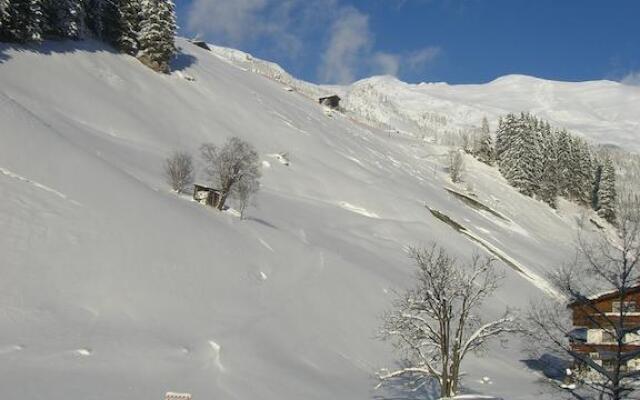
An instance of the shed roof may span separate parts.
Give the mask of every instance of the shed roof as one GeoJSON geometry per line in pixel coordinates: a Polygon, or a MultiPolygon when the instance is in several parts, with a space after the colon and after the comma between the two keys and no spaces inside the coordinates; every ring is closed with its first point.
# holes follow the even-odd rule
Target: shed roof
{"type": "Polygon", "coordinates": [[[337,95],[333,95],[329,96],[321,97],[320,98],[319,100],[334,99],[340,100],[341,98],[337,95]]]}
{"type": "Polygon", "coordinates": [[[194,187],[199,189],[202,190],[212,191],[217,192],[221,192],[221,190],[219,189],[208,187],[208,186],[196,183],[195,182],[194,187]]]}

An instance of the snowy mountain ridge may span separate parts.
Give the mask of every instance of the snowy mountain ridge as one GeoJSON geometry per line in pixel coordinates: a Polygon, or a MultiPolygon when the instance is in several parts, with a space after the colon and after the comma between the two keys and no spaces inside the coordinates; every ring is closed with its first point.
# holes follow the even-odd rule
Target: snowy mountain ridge
{"type": "MultiPolygon", "coordinates": [[[[97,42],[46,42],[39,48],[0,45],[3,61],[0,65],[0,255],[0,383],[7,398],[26,400],[110,399],[161,399],[165,392],[190,392],[197,399],[321,399],[436,398],[432,387],[413,392],[399,386],[375,390],[375,372],[399,362],[390,345],[375,339],[382,313],[390,307],[395,291],[412,285],[412,268],[405,247],[438,242],[463,261],[475,252],[500,258],[495,267],[506,275],[503,284],[483,310],[487,318],[501,315],[506,306],[526,308],[530,300],[552,294],[543,276],[573,254],[576,228],[598,229],[585,220],[598,216],[561,199],[558,211],[516,192],[495,169],[468,157],[462,184],[452,184],[446,169],[449,148],[408,135],[396,135],[357,121],[352,113],[327,112],[314,97],[340,88],[311,85],[295,80],[272,64],[259,64],[237,52],[207,51],[179,38],[181,52],[170,75],[155,73],[134,59],[97,42]],[[261,157],[263,179],[256,205],[242,221],[231,213],[220,213],[170,191],[163,173],[163,161],[174,150],[188,151],[198,160],[198,147],[205,142],[220,144],[231,136],[238,136],[254,144],[261,157]],[[464,235],[429,211],[435,210],[466,229],[464,235]],[[288,152],[286,164],[278,156],[288,152]]],[[[464,365],[464,391],[498,396],[508,400],[554,399],[554,393],[541,393],[541,373],[530,368],[519,337],[506,348],[496,344],[482,357],[471,356],[464,365]]],[[[385,110],[408,125],[412,124],[391,92],[385,110]]],[[[198,181],[205,179],[198,164],[198,181]]],[[[367,99],[367,92],[352,99],[367,99]]]]}
{"type": "Polygon", "coordinates": [[[382,127],[407,132],[415,136],[439,137],[479,126],[483,117],[487,117],[495,130],[498,118],[508,113],[530,112],[559,128],[566,128],[597,143],[614,145],[636,152],[640,150],[640,88],[608,80],[580,82],[567,82],[547,80],[530,76],[515,74],[503,76],[484,84],[451,85],[443,82],[406,83],[393,76],[377,76],[364,79],[347,86],[316,85],[295,79],[276,64],[260,60],[246,53],[214,46],[215,53],[239,65],[251,65],[253,71],[285,83],[311,97],[323,94],[337,93],[343,97],[345,109],[360,120],[382,127]]]}

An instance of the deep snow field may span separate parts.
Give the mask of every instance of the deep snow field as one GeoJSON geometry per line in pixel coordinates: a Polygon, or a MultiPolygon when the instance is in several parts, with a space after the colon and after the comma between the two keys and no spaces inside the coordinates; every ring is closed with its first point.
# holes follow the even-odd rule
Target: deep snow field
{"type": "MultiPolygon", "coordinates": [[[[47,43],[37,51],[0,45],[0,275],[0,385],[3,398],[21,400],[124,400],[161,399],[165,391],[191,392],[195,399],[259,399],[264,400],[410,398],[424,395],[397,388],[374,390],[376,371],[397,361],[389,344],[375,340],[380,315],[390,306],[393,290],[410,286],[413,269],[405,253],[406,246],[438,242],[463,259],[482,249],[431,215],[425,205],[443,212],[520,264],[527,277],[501,263],[495,264],[507,274],[502,287],[486,308],[487,317],[499,315],[506,306],[525,308],[532,299],[551,295],[542,275],[572,256],[576,228],[584,211],[563,200],[557,212],[538,201],[518,195],[494,169],[468,158],[464,184],[451,185],[445,168],[448,149],[410,136],[398,136],[354,121],[352,116],[327,112],[311,98],[226,59],[180,39],[182,50],[171,75],[155,74],[131,57],[115,54],[96,42],[47,43]],[[163,179],[162,161],[173,149],[196,152],[202,142],[220,143],[234,134],[255,144],[263,160],[262,188],[246,220],[207,208],[172,193],[163,179]],[[471,193],[509,220],[471,208],[444,189],[471,193]],[[275,155],[288,151],[292,163],[285,167],[275,155]]],[[[518,337],[505,348],[497,344],[484,357],[467,359],[464,385],[469,391],[515,399],[555,398],[540,381],[543,376],[522,362],[528,358],[518,337]]],[[[593,139],[617,110],[601,116],[592,103],[581,102],[593,139]]],[[[623,131],[606,139],[628,145],[632,140],[623,131]]],[[[622,88],[625,96],[640,99],[640,88],[622,88]]],[[[579,97],[581,84],[566,84],[579,97]]],[[[307,94],[329,90],[308,85],[307,94]]]]}

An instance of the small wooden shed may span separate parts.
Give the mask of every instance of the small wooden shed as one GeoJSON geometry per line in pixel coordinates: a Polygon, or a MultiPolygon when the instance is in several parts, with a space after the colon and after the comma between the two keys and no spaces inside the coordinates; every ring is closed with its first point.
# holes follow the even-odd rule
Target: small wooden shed
{"type": "Polygon", "coordinates": [[[216,207],[221,197],[221,191],[217,189],[212,188],[197,184],[194,184],[193,199],[201,204],[213,207],[216,207]]]}
{"type": "Polygon", "coordinates": [[[331,95],[333,96],[323,97],[319,99],[319,103],[330,108],[334,109],[338,109],[340,104],[341,98],[337,95],[331,95]]]}
{"type": "Polygon", "coordinates": [[[194,45],[206,50],[211,51],[211,49],[205,41],[197,40],[191,40],[191,43],[194,44],[194,45]]]}

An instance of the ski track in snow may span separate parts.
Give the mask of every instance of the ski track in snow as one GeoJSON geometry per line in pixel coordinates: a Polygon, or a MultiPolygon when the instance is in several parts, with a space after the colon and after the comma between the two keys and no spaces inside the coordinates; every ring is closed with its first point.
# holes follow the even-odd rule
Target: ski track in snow
{"type": "Polygon", "coordinates": [[[225,369],[222,363],[221,362],[221,346],[213,340],[209,340],[208,342],[211,348],[212,352],[212,362],[215,367],[220,371],[223,372],[225,369]]]}
{"type": "Polygon", "coordinates": [[[343,201],[339,203],[339,206],[344,209],[364,216],[375,219],[380,219],[381,217],[377,214],[366,209],[362,207],[359,207],[344,201],[343,201]]]}
{"type": "Polygon", "coordinates": [[[356,158],[354,157],[348,156],[344,156],[348,159],[361,166],[363,166],[362,162],[356,158]]]}
{"type": "Polygon", "coordinates": [[[301,228],[298,233],[299,235],[299,237],[302,243],[307,244],[309,244],[306,232],[305,230],[301,228]]]}
{"type": "Polygon", "coordinates": [[[527,279],[535,286],[551,297],[560,300],[564,300],[564,297],[547,281],[514,259],[506,253],[485,240],[473,232],[465,228],[463,232],[466,235],[475,240],[500,257],[506,260],[520,270],[520,275],[527,279]]]}
{"type": "Polygon", "coordinates": [[[276,252],[275,251],[266,241],[261,238],[258,238],[259,242],[266,248],[272,252],[276,252]]]}
{"type": "Polygon", "coordinates": [[[12,345],[8,346],[0,347],[0,356],[9,354],[17,352],[24,350],[24,346],[20,345],[12,345]]]}
{"type": "Polygon", "coordinates": [[[41,190],[45,191],[54,195],[64,200],[68,201],[77,206],[81,206],[81,204],[75,201],[68,198],[68,196],[56,190],[49,187],[38,182],[24,177],[11,171],[4,168],[0,167],[0,173],[11,178],[27,183],[41,190]]]}
{"type": "Polygon", "coordinates": [[[298,127],[291,122],[286,120],[283,120],[284,123],[291,128],[299,132],[300,133],[308,135],[310,133],[305,130],[298,127]]]}

